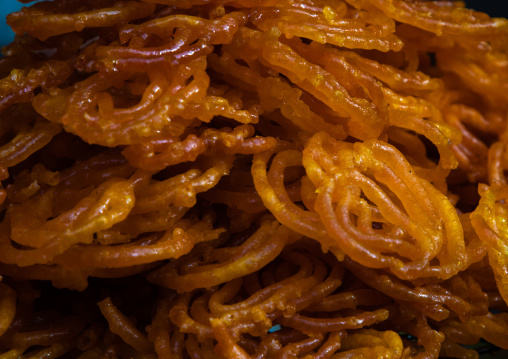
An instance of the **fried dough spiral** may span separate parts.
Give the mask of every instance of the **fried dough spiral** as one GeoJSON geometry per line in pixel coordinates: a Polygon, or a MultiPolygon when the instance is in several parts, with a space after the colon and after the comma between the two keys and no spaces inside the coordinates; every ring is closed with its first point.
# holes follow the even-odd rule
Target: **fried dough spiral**
{"type": "Polygon", "coordinates": [[[508,129],[508,21],[464,8],[463,2],[410,0],[128,0],[50,0],[38,2],[8,16],[8,22],[17,35],[0,60],[0,359],[57,358],[102,359],[124,358],[337,359],[479,358],[478,345],[487,350],[508,350],[508,129]]]}

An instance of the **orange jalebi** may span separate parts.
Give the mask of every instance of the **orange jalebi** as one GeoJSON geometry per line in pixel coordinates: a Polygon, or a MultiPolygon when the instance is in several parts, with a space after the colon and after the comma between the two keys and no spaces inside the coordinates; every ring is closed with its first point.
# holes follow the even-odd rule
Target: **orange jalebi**
{"type": "Polygon", "coordinates": [[[478,346],[490,351],[508,349],[508,54],[508,21],[465,8],[461,1],[387,0],[129,0],[46,0],[9,15],[7,21],[17,35],[0,60],[0,359],[21,358],[215,358],[272,359],[307,358],[478,358],[478,346]]]}

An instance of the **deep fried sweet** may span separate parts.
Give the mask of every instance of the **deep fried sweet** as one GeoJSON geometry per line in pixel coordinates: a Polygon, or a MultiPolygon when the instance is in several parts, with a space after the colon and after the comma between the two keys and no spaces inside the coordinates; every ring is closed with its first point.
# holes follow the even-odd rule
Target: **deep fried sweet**
{"type": "Polygon", "coordinates": [[[468,347],[482,340],[508,350],[508,258],[507,201],[508,21],[463,8],[462,2],[410,0],[129,0],[49,0],[36,3],[7,17],[17,36],[4,50],[0,71],[0,358],[226,358],[403,359],[448,356],[469,359],[479,355],[468,347]]]}

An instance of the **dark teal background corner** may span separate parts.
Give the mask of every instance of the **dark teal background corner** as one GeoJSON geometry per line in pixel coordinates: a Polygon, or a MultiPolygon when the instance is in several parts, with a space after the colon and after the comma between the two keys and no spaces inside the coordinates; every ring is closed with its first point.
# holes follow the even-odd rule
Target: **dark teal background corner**
{"type": "Polygon", "coordinates": [[[1,18],[0,27],[0,46],[4,46],[12,41],[14,34],[10,28],[6,23],[6,18],[7,14],[20,10],[24,5],[14,0],[0,0],[0,20],[1,18]]]}

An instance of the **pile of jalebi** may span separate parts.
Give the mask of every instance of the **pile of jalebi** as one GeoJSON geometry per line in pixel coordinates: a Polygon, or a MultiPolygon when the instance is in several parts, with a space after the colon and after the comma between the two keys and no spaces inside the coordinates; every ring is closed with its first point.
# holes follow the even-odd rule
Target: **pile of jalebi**
{"type": "Polygon", "coordinates": [[[494,351],[508,348],[508,21],[467,9],[458,1],[380,0],[58,0],[37,2],[7,17],[18,37],[3,50],[0,69],[0,359],[57,358],[101,359],[128,358],[258,359],[421,358],[478,358],[478,346],[494,351]]]}

